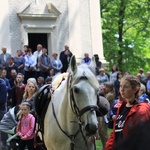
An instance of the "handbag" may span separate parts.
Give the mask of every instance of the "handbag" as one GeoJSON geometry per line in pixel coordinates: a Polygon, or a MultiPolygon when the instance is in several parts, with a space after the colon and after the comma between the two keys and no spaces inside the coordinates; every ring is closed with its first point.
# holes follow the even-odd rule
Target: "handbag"
{"type": "Polygon", "coordinates": [[[47,150],[47,149],[44,142],[43,133],[38,124],[38,129],[35,134],[34,141],[34,149],[37,150],[47,150]],[[41,133],[42,137],[41,139],[39,135],[40,135],[41,133]]]}

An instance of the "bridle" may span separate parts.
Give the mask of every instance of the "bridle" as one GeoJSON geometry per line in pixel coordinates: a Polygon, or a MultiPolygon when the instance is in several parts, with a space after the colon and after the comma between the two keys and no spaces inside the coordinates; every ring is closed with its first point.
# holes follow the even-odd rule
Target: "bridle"
{"type": "MultiPolygon", "coordinates": [[[[85,107],[80,110],[76,103],[74,96],[73,88],[71,88],[70,91],[70,102],[72,111],[75,115],[77,119],[77,121],[73,121],[71,122],[78,123],[79,127],[79,128],[75,134],[73,135],[68,135],[61,127],[57,118],[55,111],[53,102],[52,101],[52,106],[53,114],[58,126],[63,133],[70,139],[71,143],[70,142],[71,150],[74,150],[75,143],[75,139],[79,132],[81,132],[83,138],[88,149],[88,146],[86,138],[83,132],[82,125],[83,127],[83,124],[81,120],[82,115],[89,111],[91,112],[95,111],[99,111],[99,107],[96,105],[89,105],[85,107]]],[[[86,76],[81,76],[80,79],[81,81],[81,79],[88,80],[86,76]]],[[[70,83],[72,79],[73,78],[71,78],[70,83]]]]}

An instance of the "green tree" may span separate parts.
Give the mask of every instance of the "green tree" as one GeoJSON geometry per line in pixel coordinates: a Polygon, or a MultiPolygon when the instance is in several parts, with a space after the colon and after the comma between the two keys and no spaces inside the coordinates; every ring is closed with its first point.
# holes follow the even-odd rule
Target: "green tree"
{"type": "Polygon", "coordinates": [[[142,1],[136,0],[100,0],[101,13],[102,21],[103,41],[104,53],[106,59],[109,63],[111,68],[113,64],[117,64],[120,70],[124,71],[129,70],[132,74],[136,73],[138,68],[142,68],[146,71],[149,69],[150,65],[150,35],[150,1],[148,0],[140,0],[142,1]]]}

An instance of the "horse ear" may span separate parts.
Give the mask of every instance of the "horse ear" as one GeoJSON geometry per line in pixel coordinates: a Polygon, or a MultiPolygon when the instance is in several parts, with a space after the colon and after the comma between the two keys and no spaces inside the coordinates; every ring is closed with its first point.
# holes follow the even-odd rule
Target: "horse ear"
{"type": "Polygon", "coordinates": [[[75,55],[74,54],[71,58],[70,63],[70,70],[75,74],[77,70],[77,67],[75,55]]]}
{"type": "Polygon", "coordinates": [[[89,65],[88,66],[89,69],[95,74],[96,74],[96,66],[95,57],[93,56],[89,65]]]}

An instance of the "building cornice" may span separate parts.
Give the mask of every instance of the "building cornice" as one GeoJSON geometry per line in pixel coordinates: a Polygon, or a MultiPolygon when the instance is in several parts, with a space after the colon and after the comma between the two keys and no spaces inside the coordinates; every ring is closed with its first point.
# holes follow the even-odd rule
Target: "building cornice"
{"type": "Polygon", "coordinates": [[[41,13],[39,12],[37,7],[36,9],[37,6],[34,7],[36,8],[32,9],[32,11],[31,13],[30,7],[31,3],[27,3],[19,10],[17,14],[18,14],[18,16],[22,19],[31,19],[35,20],[40,19],[46,20],[48,19],[52,20],[56,20],[59,16],[61,13],[51,2],[48,2],[46,5],[48,12],[44,13],[45,12],[41,13]]]}

